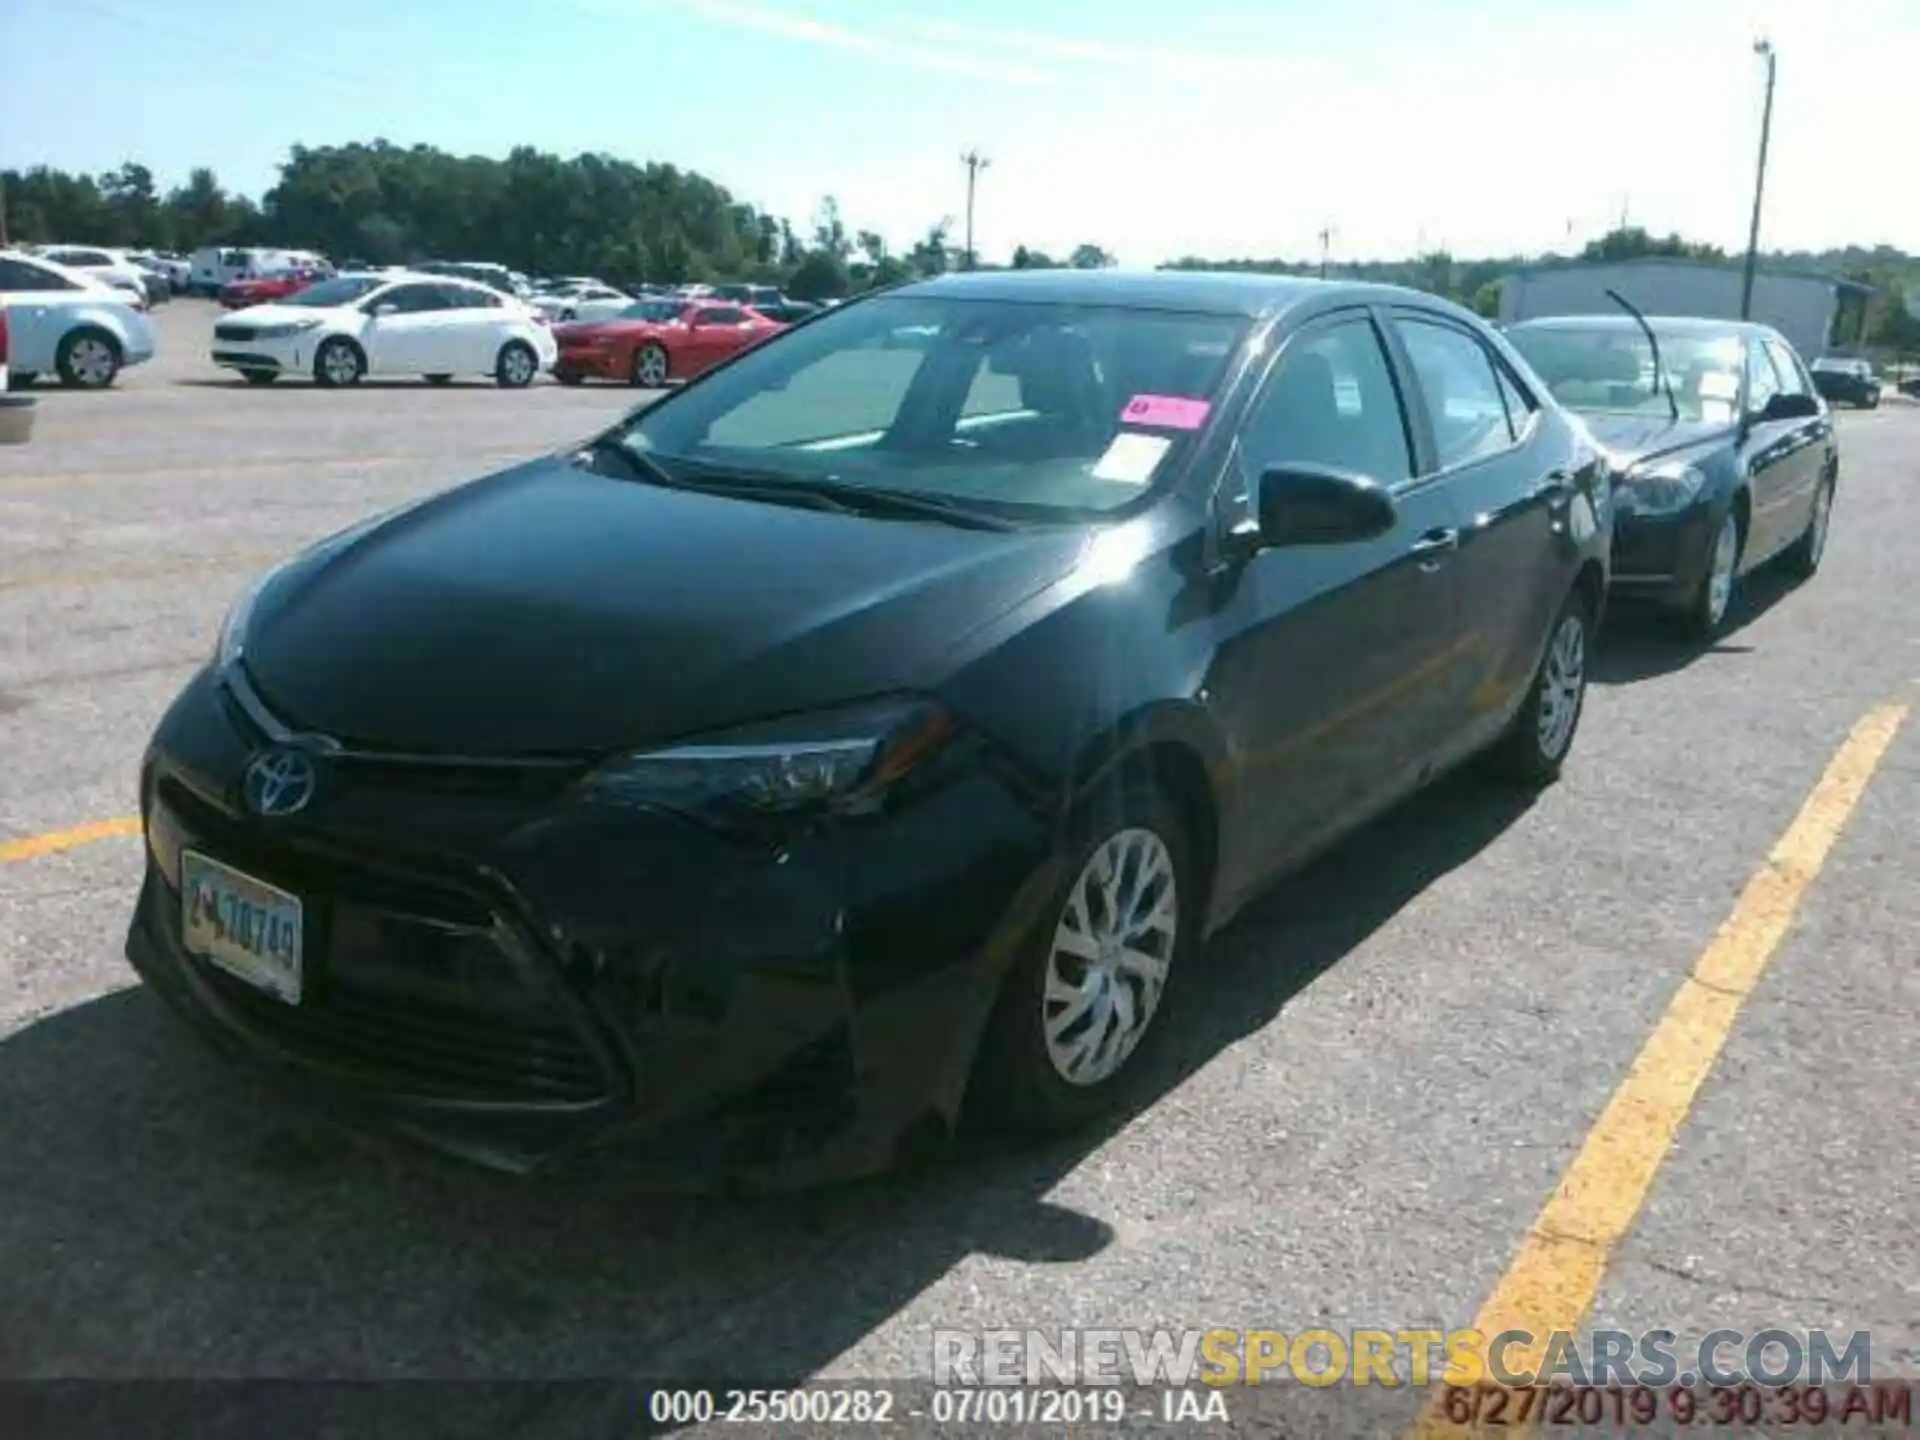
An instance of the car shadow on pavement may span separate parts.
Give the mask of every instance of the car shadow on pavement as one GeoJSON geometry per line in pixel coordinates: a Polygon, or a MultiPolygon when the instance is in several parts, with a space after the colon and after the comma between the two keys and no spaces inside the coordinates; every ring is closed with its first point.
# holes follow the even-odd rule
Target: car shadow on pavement
{"type": "Polygon", "coordinates": [[[1638,607],[1610,607],[1590,673],[1591,682],[1602,685],[1626,685],[1677,672],[1708,655],[1740,655],[1752,652],[1753,646],[1741,641],[1740,633],[1794,593],[1802,583],[1779,566],[1769,565],[1743,578],[1718,636],[1707,646],[1686,637],[1676,618],[1638,607]]]}
{"type": "MultiPolygon", "coordinates": [[[[642,1195],[613,1185],[515,1181],[356,1138],[279,1107],[248,1076],[201,1049],[145,990],[128,989],[45,1018],[0,1043],[0,1149],[8,1177],[0,1224],[0,1378],[262,1376],[339,1380],[793,1380],[817,1373],[976,1252],[1054,1265],[1090,1259],[1114,1241],[1108,1222],[1044,1198],[1105,1139],[1236,1040],[1268,1024],[1292,998],[1369,937],[1435,878],[1465,863],[1523,814],[1530,797],[1463,773],[1404,805],[1256,903],[1197,959],[1207,983],[1188,986],[1126,1115],[1095,1131],[1031,1148],[982,1137],[911,1171],[797,1195],[728,1199],[642,1195]]],[[[462,1435],[581,1433],[576,1416],[550,1432],[504,1398],[501,1413],[459,1428],[462,1435]]],[[[925,1372],[931,1339],[913,1336],[900,1363],[925,1372]]],[[[284,1413],[271,1389],[253,1397],[264,1417],[284,1413]]],[[[476,1401],[484,1385],[445,1391],[448,1402],[476,1401]]],[[[205,1393],[203,1404],[246,1403],[238,1393],[205,1393]]]]}
{"type": "MultiPolygon", "coordinates": [[[[502,388],[491,377],[457,378],[436,386],[417,378],[363,379],[349,386],[328,387],[320,385],[309,376],[288,374],[270,384],[254,384],[241,378],[198,376],[176,377],[168,381],[171,385],[192,388],[207,388],[228,391],[254,391],[269,393],[293,389],[327,390],[335,389],[344,393],[354,390],[493,390],[502,388]]],[[[549,382],[536,378],[533,387],[549,382]]]]}

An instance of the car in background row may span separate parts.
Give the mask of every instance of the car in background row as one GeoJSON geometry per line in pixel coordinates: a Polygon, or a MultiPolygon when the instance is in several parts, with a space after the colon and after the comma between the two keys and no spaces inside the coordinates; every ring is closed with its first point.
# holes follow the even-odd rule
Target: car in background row
{"type": "Polygon", "coordinates": [[[1695,318],[1589,315],[1533,320],[1512,325],[1504,332],[1561,403],[1580,415],[1608,452],[1616,471],[1612,587],[1621,599],[1650,602],[1677,615],[1694,638],[1708,640],[1722,629],[1741,578],[1778,558],[1801,577],[1812,577],[1823,557],[1840,460],[1833,421],[1809,371],[1784,336],[1764,325],[1695,318]]]}
{"type": "Polygon", "coordinates": [[[588,378],[612,379],[647,388],[660,388],[673,381],[691,379],[745,349],[777,335],[787,327],[743,306],[723,304],[685,304],[672,300],[629,301],[626,308],[606,320],[555,325],[553,333],[559,350],[553,373],[562,384],[576,385],[588,378]]]}
{"type": "Polygon", "coordinates": [[[29,386],[43,373],[56,373],[64,385],[95,390],[112,385],[123,367],[143,363],[155,353],[155,334],[143,306],[128,291],[106,284],[89,272],[70,269],[39,255],[18,251],[0,251],[0,304],[8,313],[11,385],[29,386]]]}
{"type": "Polygon", "coordinates": [[[1810,371],[1813,382],[1820,395],[1829,402],[1846,404],[1858,408],[1876,409],[1880,402],[1884,385],[1867,360],[1857,358],[1824,356],[1813,361],[1810,371]]]}
{"type": "Polygon", "coordinates": [[[329,266],[326,258],[312,251],[256,247],[205,247],[195,251],[191,259],[190,292],[214,299],[231,282],[264,274],[302,268],[317,269],[329,266]]]}
{"type": "Polygon", "coordinates": [[[35,414],[35,402],[32,397],[10,393],[10,326],[6,304],[0,304],[0,445],[26,444],[30,438],[35,414]]]}
{"type": "Polygon", "coordinates": [[[152,251],[130,251],[129,258],[150,271],[164,276],[172,293],[179,294],[187,291],[191,278],[191,263],[188,258],[174,252],[152,251]]]}
{"type": "Polygon", "coordinates": [[[132,261],[125,252],[103,247],[64,245],[32,246],[32,253],[69,270],[83,273],[136,299],[142,308],[154,305],[156,285],[150,274],[132,261]]]}
{"type": "Polygon", "coordinates": [[[284,298],[320,281],[333,277],[332,267],[301,267],[233,281],[221,289],[219,300],[223,307],[231,311],[284,298]]]}
{"type": "Polygon", "coordinates": [[[352,527],[255,581],[159,724],[139,769],[145,874],[126,949],[153,991],[225,1048],[357,1115],[510,1169],[633,1168],[684,1185],[797,1184],[884,1166],[976,1116],[1023,1131],[1064,1132],[1125,1105],[1181,989],[1208,986],[1201,946],[1276,880],[1429,781],[1473,759],[1527,789],[1555,780],[1575,740],[1606,583],[1605,468],[1594,442],[1476,316],[1416,291],[1281,276],[1032,272],[944,276],[845,306],[630,414],[582,447],[529,461],[352,527]],[[882,346],[900,327],[933,330],[925,348],[882,346]]]}
{"type": "Polygon", "coordinates": [[[528,302],[550,319],[557,322],[581,318],[581,306],[591,306],[609,313],[632,302],[635,297],[600,280],[572,278],[563,280],[547,290],[535,292],[528,302]]]}
{"type": "Polygon", "coordinates": [[[350,386],[369,375],[418,376],[442,385],[458,374],[489,375],[505,388],[525,387],[554,362],[557,351],[550,329],[525,303],[471,283],[433,275],[404,273],[337,276],[282,299],[226,315],[215,325],[211,359],[216,366],[237,370],[249,383],[268,384],[285,375],[308,375],[325,387],[350,386]]]}
{"type": "Polygon", "coordinates": [[[523,298],[524,277],[520,277],[516,284],[516,273],[504,266],[488,262],[468,261],[424,261],[408,267],[413,273],[436,275],[465,280],[506,295],[523,298]]]}

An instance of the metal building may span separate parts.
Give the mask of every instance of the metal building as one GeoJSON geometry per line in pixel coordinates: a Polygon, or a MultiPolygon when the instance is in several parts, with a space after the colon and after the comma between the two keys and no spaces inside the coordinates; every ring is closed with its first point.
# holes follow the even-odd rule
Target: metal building
{"type": "MultiPolygon", "coordinates": [[[[1502,324],[1540,317],[1590,313],[1619,313],[1605,292],[1612,287],[1645,314],[1739,319],[1742,278],[1741,263],[1658,257],[1609,262],[1563,261],[1533,266],[1502,278],[1499,319],[1502,324]]],[[[1858,344],[1872,287],[1824,274],[1763,268],[1756,271],[1750,318],[1776,328],[1808,360],[1858,344]]]]}

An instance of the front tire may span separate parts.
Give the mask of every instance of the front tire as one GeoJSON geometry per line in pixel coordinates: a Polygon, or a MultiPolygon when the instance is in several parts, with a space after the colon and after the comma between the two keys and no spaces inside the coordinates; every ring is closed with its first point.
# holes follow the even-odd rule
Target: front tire
{"type": "Polygon", "coordinates": [[[1558,780],[1583,713],[1587,682],[1587,661],[1591,650],[1593,615],[1584,595],[1577,591],[1567,598],[1549,633],[1546,649],[1528,695],[1508,731],[1489,756],[1496,775],[1522,785],[1540,789],[1558,780]]]}
{"type": "Polygon", "coordinates": [[[496,382],[502,388],[524,388],[531,384],[539,371],[538,359],[533,349],[523,341],[509,341],[501,348],[496,362],[495,373],[496,382]]]}
{"type": "Polygon", "coordinates": [[[1830,478],[1823,480],[1813,502],[1813,510],[1806,528],[1784,557],[1787,570],[1801,580],[1811,579],[1818,570],[1826,545],[1830,522],[1830,514],[1834,493],[1834,481],[1830,478]]]}
{"type": "Polygon", "coordinates": [[[635,387],[659,389],[666,385],[670,375],[670,356],[664,347],[652,342],[640,346],[634,357],[631,381],[635,387]]]}
{"type": "Polygon", "coordinates": [[[62,338],[56,353],[56,369],[63,384],[71,388],[102,389],[112,386],[123,359],[118,342],[104,330],[89,327],[75,330],[62,338]]]}
{"type": "Polygon", "coordinates": [[[1744,539],[1738,513],[1730,508],[1722,520],[1709,551],[1708,565],[1682,615],[1683,628],[1689,637],[1700,642],[1710,641],[1720,632],[1731,609],[1738,586],[1739,564],[1744,539]]]}
{"type": "Polygon", "coordinates": [[[1191,845],[1177,810],[1155,786],[1136,783],[1101,794],[1085,808],[1062,855],[1063,879],[1004,982],[975,1063],[972,1103],[983,1117],[1014,1130],[1045,1135],[1077,1129],[1118,1104],[1140,1058],[1163,1031],[1169,985],[1185,963],[1197,931],[1198,897],[1192,885],[1191,845]]]}
{"type": "Polygon", "coordinates": [[[364,356],[353,342],[342,337],[335,337],[324,341],[315,354],[314,369],[316,383],[324,387],[335,388],[356,385],[363,377],[367,368],[364,356]]]}

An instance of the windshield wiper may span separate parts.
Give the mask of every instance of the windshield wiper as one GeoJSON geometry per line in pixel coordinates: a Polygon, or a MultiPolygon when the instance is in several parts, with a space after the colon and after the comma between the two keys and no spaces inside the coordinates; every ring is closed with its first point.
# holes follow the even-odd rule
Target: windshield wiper
{"type": "Polygon", "coordinates": [[[1012,520],[920,491],[849,483],[821,477],[794,477],[727,468],[708,471],[698,478],[684,477],[673,482],[691,488],[773,503],[808,504],[846,514],[886,515],[932,520],[960,527],[999,532],[1017,529],[1012,520]]]}
{"type": "Polygon", "coordinates": [[[572,458],[577,465],[610,457],[626,471],[628,478],[665,486],[687,488],[656,461],[624,444],[612,435],[604,434],[595,437],[577,450],[572,458]]]}
{"type": "Polygon", "coordinates": [[[1644,333],[1650,345],[1653,364],[1653,386],[1655,394],[1664,393],[1668,401],[1671,421],[1678,423],[1680,416],[1677,401],[1665,376],[1658,342],[1655,332],[1643,314],[1616,290],[1609,288],[1604,292],[1636,321],[1644,333]]]}

